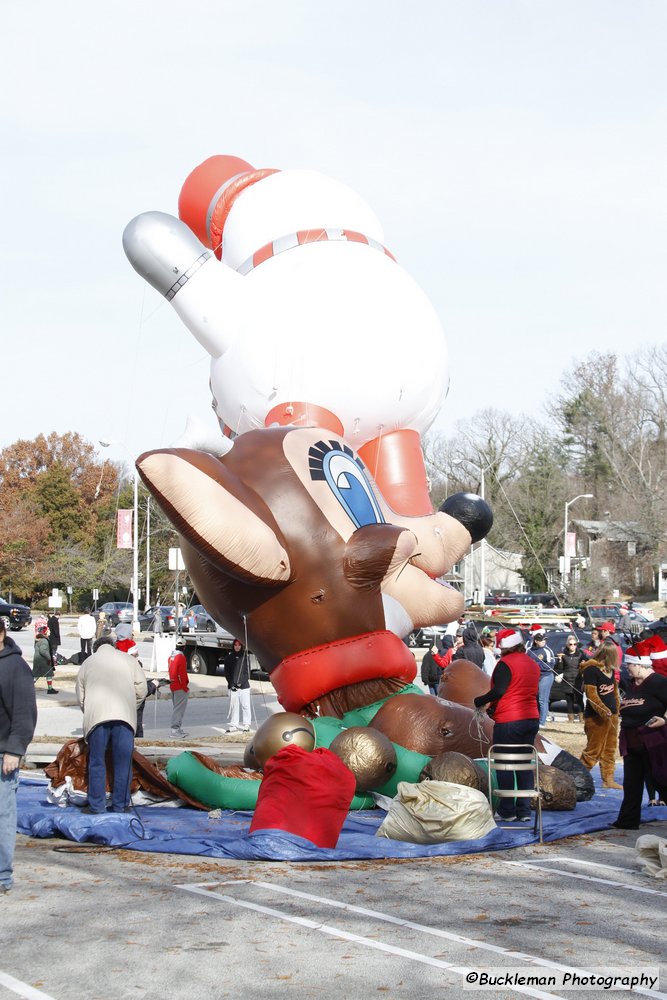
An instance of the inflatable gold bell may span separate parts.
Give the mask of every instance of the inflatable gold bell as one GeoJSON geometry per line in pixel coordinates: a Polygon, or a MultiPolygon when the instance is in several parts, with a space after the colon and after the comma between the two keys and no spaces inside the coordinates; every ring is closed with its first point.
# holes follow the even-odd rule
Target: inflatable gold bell
{"type": "Polygon", "coordinates": [[[363,792],[383,785],[395,771],[397,766],[396,753],[392,743],[384,734],[365,727],[352,727],[340,733],[331,743],[330,750],[338,756],[355,775],[357,792],[363,792]]]}
{"type": "Polygon", "coordinates": [[[264,767],[267,760],[282,749],[289,745],[295,744],[308,751],[312,751],[315,746],[315,730],[309,720],[295,713],[288,713],[280,712],[269,717],[258,729],[254,737],[249,753],[253,755],[260,767],[264,767]]]}

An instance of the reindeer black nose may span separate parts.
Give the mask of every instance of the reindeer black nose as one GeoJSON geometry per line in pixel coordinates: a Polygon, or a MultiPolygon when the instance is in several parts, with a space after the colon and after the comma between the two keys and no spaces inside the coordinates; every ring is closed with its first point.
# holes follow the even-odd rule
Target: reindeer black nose
{"type": "Polygon", "coordinates": [[[464,526],[469,531],[473,542],[479,541],[487,535],[493,525],[493,513],[490,506],[482,498],[475,494],[461,492],[448,497],[440,506],[439,510],[451,516],[464,526]]]}

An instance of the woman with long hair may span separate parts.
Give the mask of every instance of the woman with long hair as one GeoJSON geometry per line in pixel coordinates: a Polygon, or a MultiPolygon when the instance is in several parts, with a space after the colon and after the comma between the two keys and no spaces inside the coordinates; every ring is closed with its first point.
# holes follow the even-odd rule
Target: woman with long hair
{"type": "Polygon", "coordinates": [[[598,649],[595,658],[582,660],[580,668],[581,684],[587,700],[584,712],[584,730],[588,741],[580,759],[589,770],[599,764],[603,782],[603,787],[617,789],[623,787],[616,782],[614,777],[618,738],[620,696],[617,682],[615,677],[616,655],[614,650],[602,644],[598,649]]]}

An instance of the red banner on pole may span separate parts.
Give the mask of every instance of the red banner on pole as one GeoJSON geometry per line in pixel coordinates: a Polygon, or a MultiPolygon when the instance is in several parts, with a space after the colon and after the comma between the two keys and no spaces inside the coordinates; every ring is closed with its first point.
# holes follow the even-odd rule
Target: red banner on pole
{"type": "Polygon", "coordinates": [[[117,548],[129,549],[133,549],[133,512],[131,509],[125,510],[119,509],[117,523],[117,548]]]}

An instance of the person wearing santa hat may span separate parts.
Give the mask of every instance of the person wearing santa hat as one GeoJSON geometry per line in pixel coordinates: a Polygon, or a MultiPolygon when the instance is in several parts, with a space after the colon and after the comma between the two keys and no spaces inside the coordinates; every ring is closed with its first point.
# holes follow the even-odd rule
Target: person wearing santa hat
{"type": "Polygon", "coordinates": [[[655,673],[659,674],[663,676],[667,676],[667,646],[659,634],[654,634],[646,640],[645,644],[649,651],[652,666],[655,673]]]}
{"type": "MultiPolygon", "coordinates": [[[[644,641],[641,645],[645,653],[647,652],[650,657],[652,666],[655,673],[667,676],[667,647],[662,639],[659,635],[646,631],[640,636],[644,641]]],[[[645,779],[645,783],[649,800],[649,806],[656,806],[666,804],[658,797],[653,779],[647,776],[645,779]]]]}
{"type": "Polygon", "coordinates": [[[623,799],[617,820],[611,825],[620,829],[638,829],[641,821],[641,808],[644,786],[647,779],[654,782],[661,802],[667,801],[667,677],[655,673],[650,658],[650,649],[644,640],[627,649],[625,663],[631,679],[621,704],[620,750],[624,763],[623,786],[623,799]]]}
{"type": "MultiPolygon", "coordinates": [[[[497,632],[496,641],[500,656],[491,678],[491,690],[485,695],[479,696],[473,701],[477,710],[489,705],[488,711],[494,720],[493,743],[500,749],[508,749],[516,745],[533,745],[539,728],[538,688],[540,677],[540,668],[537,661],[526,653],[521,633],[509,628],[497,632]]],[[[501,799],[496,815],[500,821],[530,822],[529,797],[513,799],[508,797],[501,799]]],[[[499,788],[508,790],[514,787],[523,790],[534,788],[532,771],[498,771],[499,788]]]]}

